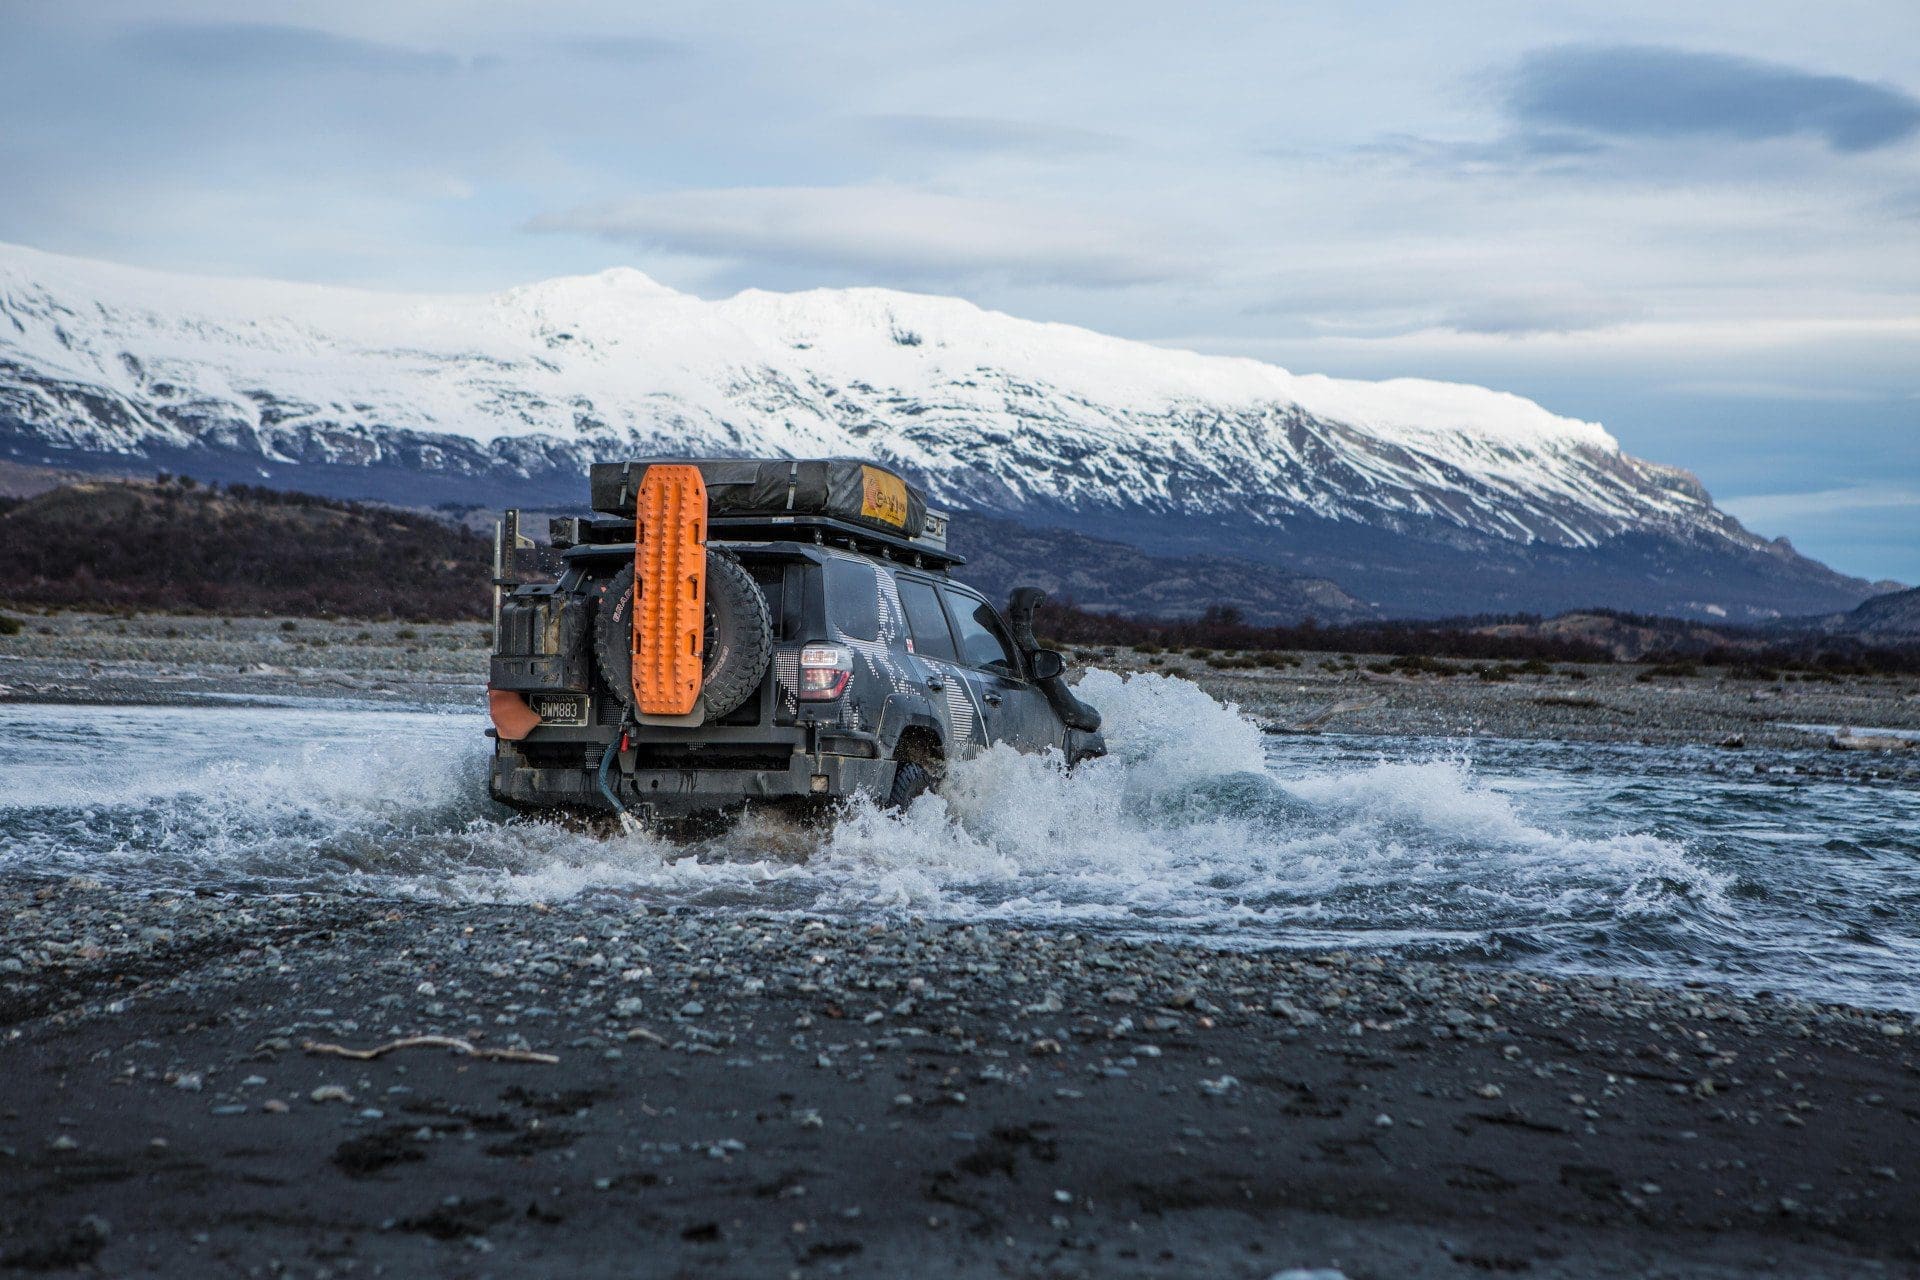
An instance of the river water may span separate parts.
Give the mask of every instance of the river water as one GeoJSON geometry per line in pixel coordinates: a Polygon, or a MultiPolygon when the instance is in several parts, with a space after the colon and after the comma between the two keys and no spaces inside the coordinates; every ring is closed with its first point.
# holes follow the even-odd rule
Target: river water
{"type": "Polygon", "coordinates": [[[1765,753],[1769,774],[1732,752],[1616,745],[1374,737],[1270,738],[1184,680],[1093,671],[1080,689],[1106,716],[1112,755],[1067,775],[1053,762],[997,750],[955,768],[943,792],[896,816],[861,808],[820,829],[750,818],[726,835],[688,846],[646,836],[606,840],[511,817],[484,798],[484,718],[472,713],[300,700],[228,707],[0,706],[0,877],[83,876],[126,888],[282,892],[314,890],[458,901],[585,901],[612,911],[674,906],[893,915],[1155,934],[1239,946],[1368,949],[1542,969],[1689,981],[1920,1010],[1920,789],[1790,773],[1819,754],[1765,753]]]}

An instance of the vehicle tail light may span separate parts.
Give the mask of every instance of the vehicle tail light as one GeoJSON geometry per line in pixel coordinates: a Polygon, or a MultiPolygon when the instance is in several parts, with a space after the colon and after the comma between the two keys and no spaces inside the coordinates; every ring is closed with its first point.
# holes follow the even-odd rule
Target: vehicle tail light
{"type": "Polygon", "coordinates": [[[825,701],[837,699],[846,691],[852,672],[852,652],[843,646],[823,645],[805,647],[800,652],[798,697],[802,700],[825,701]]]}

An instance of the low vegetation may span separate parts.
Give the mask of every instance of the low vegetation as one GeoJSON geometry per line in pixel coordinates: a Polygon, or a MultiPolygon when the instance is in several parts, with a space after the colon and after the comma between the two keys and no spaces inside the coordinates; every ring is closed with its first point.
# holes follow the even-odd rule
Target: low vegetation
{"type": "MultiPolygon", "coordinates": [[[[1376,673],[1441,677],[1472,676],[1494,682],[1555,672],[1552,664],[1610,663],[1619,660],[1612,649],[1596,640],[1556,632],[1536,615],[1509,615],[1423,621],[1322,625],[1310,619],[1293,626],[1250,625],[1233,608],[1215,608],[1182,620],[1143,618],[1084,610],[1067,601],[1047,601],[1037,614],[1043,634],[1076,646],[1127,645],[1149,655],[1184,654],[1215,668],[1233,669],[1275,665],[1264,655],[1281,654],[1283,664],[1298,663],[1300,653],[1385,655],[1369,667],[1376,673]]],[[[1871,644],[1854,637],[1807,633],[1774,634],[1743,628],[1712,629],[1696,623],[1630,616],[1636,625],[1665,627],[1685,640],[1654,649],[1641,659],[1651,665],[1640,680],[1713,678],[1831,680],[1846,676],[1920,674],[1920,644],[1871,644]]],[[[1577,665],[1558,674],[1582,678],[1577,665]]]]}
{"type": "Polygon", "coordinates": [[[1208,662],[1223,651],[1252,655],[1248,666],[1265,665],[1258,655],[1275,652],[1364,653],[1409,659],[1455,658],[1488,662],[1538,662],[1544,671],[1551,662],[1611,662],[1613,656],[1604,646],[1580,639],[1530,635],[1491,634],[1451,624],[1378,622],[1323,626],[1311,619],[1293,626],[1259,626],[1246,623],[1238,611],[1229,607],[1211,608],[1196,617],[1181,619],[1144,619],[1085,611],[1068,602],[1043,603],[1037,616],[1043,633],[1076,645],[1124,644],[1155,653],[1175,650],[1208,662]]]}
{"type": "Polygon", "coordinates": [[[431,516],[240,485],[222,488],[166,479],[77,483],[22,500],[0,501],[0,599],[17,609],[24,606],[246,614],[291,614],[379,619],[475,619],[487,616],[490,543],[485,537],[431,516]]]}

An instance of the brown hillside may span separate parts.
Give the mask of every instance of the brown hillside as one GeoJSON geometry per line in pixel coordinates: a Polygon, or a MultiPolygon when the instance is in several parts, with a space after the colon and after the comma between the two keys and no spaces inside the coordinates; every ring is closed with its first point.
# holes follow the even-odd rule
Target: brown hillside
{"type": "Polygon", "coordinates": [[[431,516],[243,486],[213,489],[179,481],[86,481],[0,505],[0,599],[16,605],[250,613],[330,614],[364,618],[447,619],[484,617],[488,608],[489,539],[431,516]]]}

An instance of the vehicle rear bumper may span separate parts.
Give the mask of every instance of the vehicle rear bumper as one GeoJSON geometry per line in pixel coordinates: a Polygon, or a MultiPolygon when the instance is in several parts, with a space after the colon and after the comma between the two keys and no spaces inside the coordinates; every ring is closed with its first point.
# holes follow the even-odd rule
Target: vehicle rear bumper
{"type": "MultiPolygon", "coordinates": [[[[609,770],[607,782],[625,809],[637,815],[673,819],[720,811],[754,801],[849,798],[859,793],[883,799],[892,781],[892,760],[838,755],[794,753],[786,770],[705,768],[609,770]]],[[[533,765],[506,751],[493,759],[489,788],[495,799],[517,808],[608,812],[612,809],[598,786],[595,770],[579,767],[544,767],[533,765]]]]}

